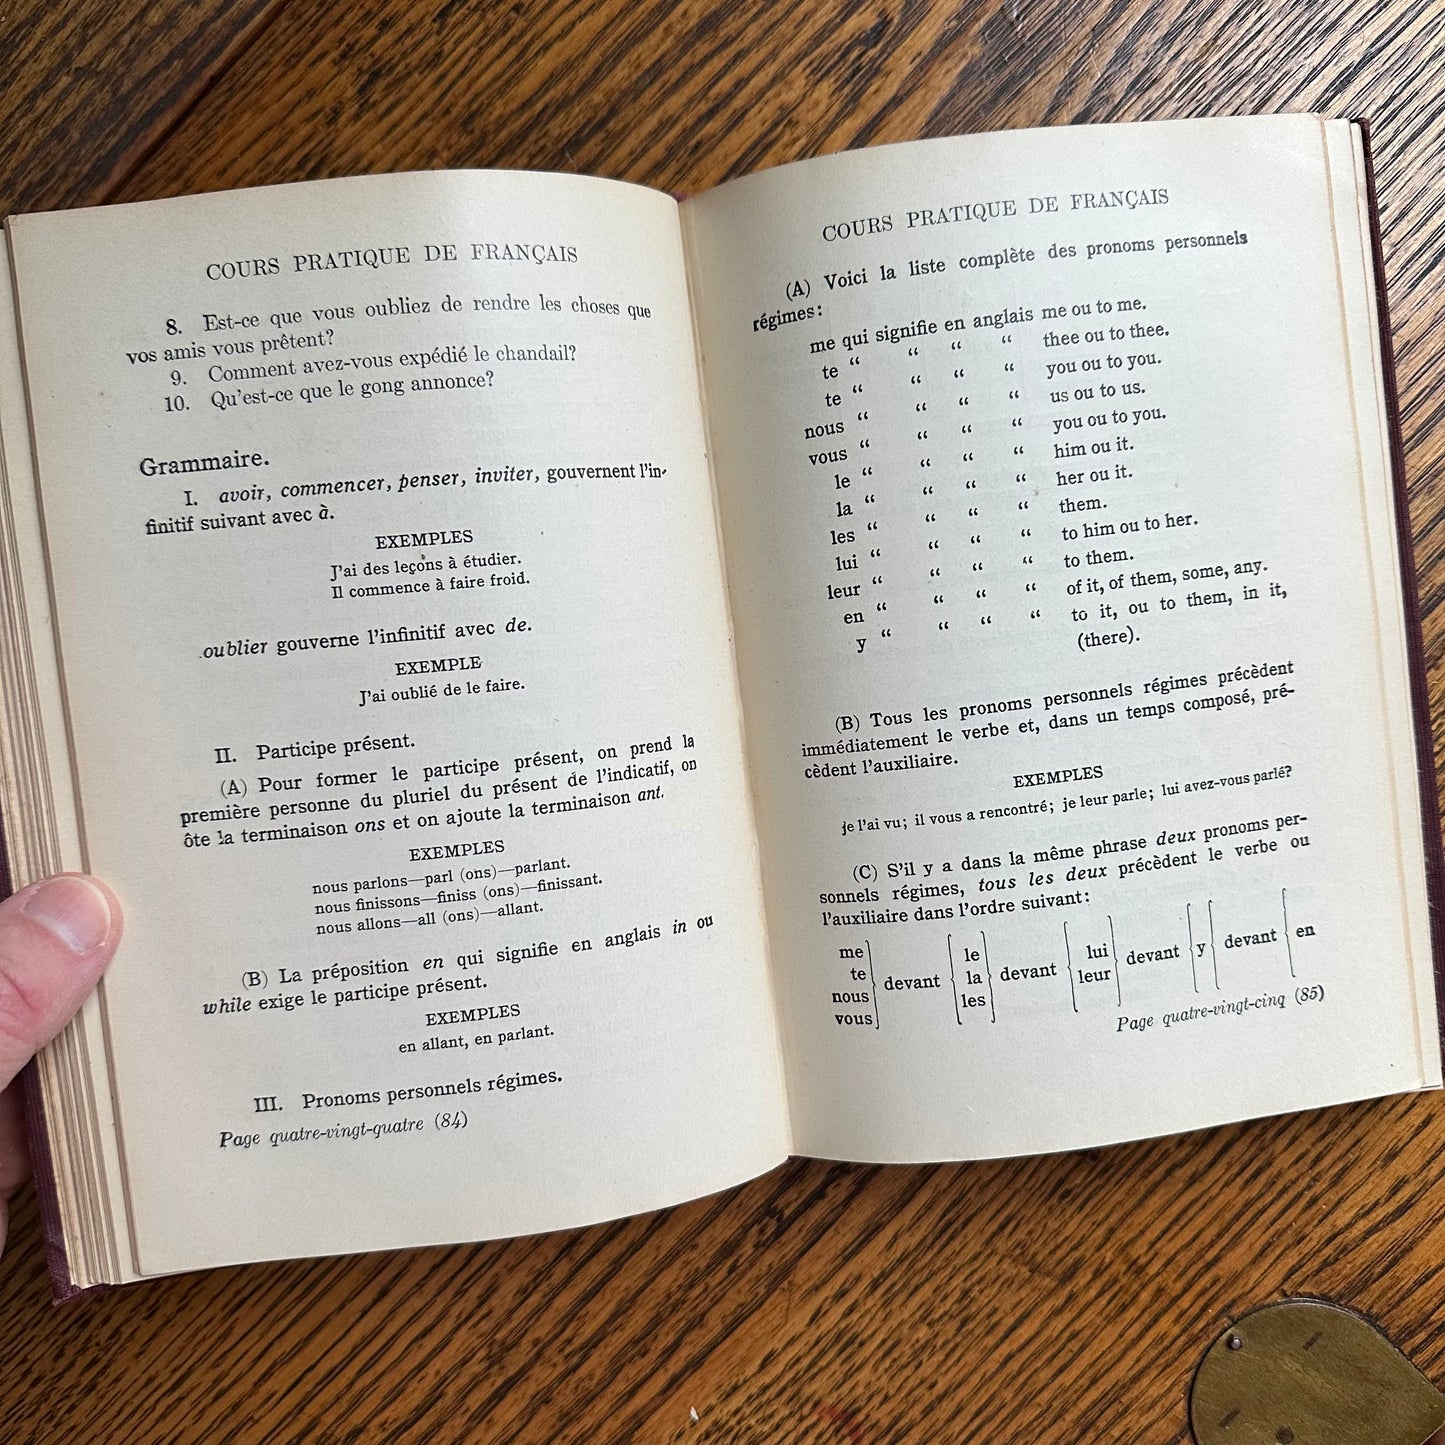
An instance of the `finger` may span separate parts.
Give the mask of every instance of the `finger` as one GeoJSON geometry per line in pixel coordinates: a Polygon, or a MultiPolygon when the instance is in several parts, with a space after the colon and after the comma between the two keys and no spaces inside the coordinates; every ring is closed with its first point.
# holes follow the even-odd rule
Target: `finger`
{"type": "Polygon", "coordinates": [[[35,1051],[60,1031],[90,993],[114,951],[120,932],[120,909],[110,893],[94,880],[79,874],[62,874],[24,889],[0,905],[0,1090],[9,1084],[35,1051]]]}

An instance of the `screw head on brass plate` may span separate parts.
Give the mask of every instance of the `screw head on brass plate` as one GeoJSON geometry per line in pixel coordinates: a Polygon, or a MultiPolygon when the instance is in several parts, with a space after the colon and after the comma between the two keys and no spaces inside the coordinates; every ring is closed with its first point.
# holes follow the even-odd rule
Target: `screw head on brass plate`
{"type": "Polygon", "coordinates": [[[1411,1445],[1423,1445],[1445,1422],[1445,1398],[1367,1319],[1323,1301],[1288,1300],[1253,1311],[1226,1329],[1210,1345],[1199,1365],[1190,1393],[1190,1423],[1197,1445],[1411,1445]]]}

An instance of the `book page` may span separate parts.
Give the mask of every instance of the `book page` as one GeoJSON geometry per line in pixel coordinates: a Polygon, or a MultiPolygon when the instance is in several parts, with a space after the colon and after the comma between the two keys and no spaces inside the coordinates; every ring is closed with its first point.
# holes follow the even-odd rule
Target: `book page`
{"type": "Polygon", "coordinates": [[[736,1183],[786,1156],[787,1131],[724,593],[675,203],[614,182],[501,173],[368,178],[21,219],[11,224],[19,309],[86,863],[111,880],[127,907],[127,939],[102,994],[138,1273],[223,1262],[518,1234],[632,1213],[736,1183]]]}
{"type": "Polygon", "coordinates": [[[1286,117],[1025,132],[908,145],[821,159],[738,181],[684,205],[760,822],[797,1148],[828,1156],[884,1160],[984,1156],[1090,1145],[1440,1083],[1388,481],[1348,127],[1286,117]]]}
{"type": "MultiPolygon", "coordinates": [[[[0,810],[3,814],[5,861],[14,890],[83,859],[73,778],[65,745],[66,725],[48,594],[43,587],[26,593],[24,578],[45,577],[45,562],[15,310],[8,240],[0,233],[0,588],[5,600],[0,631],[0,757],[0,810]]],[[[124,1214],[115,1116],[104,1057],[85,1048],[85,1039],[101,1037],[100,1000],[92,995],[77,1018],[35,1062],[40,1094],[65,1112],[69,1129],[50,1131],[46,1142],[52,1157],[57,1214],[73,1223],[68,1246],[77,1277],[118,1278],[122,1268],[115,1253],[116,1219],[124,1214]],[[89,1099],[89,1108],[73,1107],[82,1096],[89,1099]]],[[[47,1234],[50,1230],[45,1183],[38,1182],[47,1234]]],[[[46,1160],[33,1158],[38,1181],[46,1179],[46,1160]]]]}

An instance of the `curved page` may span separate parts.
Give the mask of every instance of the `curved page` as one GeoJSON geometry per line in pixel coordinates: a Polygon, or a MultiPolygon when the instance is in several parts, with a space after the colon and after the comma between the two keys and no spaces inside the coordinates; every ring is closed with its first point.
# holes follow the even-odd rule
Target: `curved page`
{"type": "Polygon", "coordinates": [[[129,932],[103,995],[138,1271],[511,1234],[617,1216],[720,1188],[778,1162],[786,1135],[731,659],[675,204],[638,188],[576,178],[437,174],[331,182],[17,220],[12,236],[45,528],[88,859],[124,896],[129,932]]]}

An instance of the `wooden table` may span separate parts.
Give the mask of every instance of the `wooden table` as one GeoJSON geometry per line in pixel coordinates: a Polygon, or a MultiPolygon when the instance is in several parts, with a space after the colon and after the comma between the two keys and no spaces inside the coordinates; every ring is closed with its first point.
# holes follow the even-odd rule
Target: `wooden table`
{"type": "MultiPolygon", "coordinates": [[[[0,1275],[0,1437],[9,1442],[308,1441],[774,1445],[780,1443],[1186,1441],[1185,1392],[1202,1347],[1232,1313],[1286,1293],[1317,1293],[1370,1312],[1439,1381],[1445,1372],[1445,1102],[1437,1095],[1357,1106],[1085,1154],[969,1166],[877,1169],[801,1161],[720,1197],[614,1225],[507,1243],[220,1271],[153,1283],[59,1311],[50,1307],[33,1200],[21,1204],[0,1275]]],[[[452,0],[161,0],[141,5],[13,0],[0,9],[0,213],[377,170],[501,165],[599,173],[690,192],[760,165],[863,144],[979,129],[1226,112],[1312,109],[1373,119],[1438,736],[1445,637],[1445,407],[1441,109],[1445,16],[1440,0],[1062,0],[667,3],[651,0],[466,5],[452,0]]]]}

